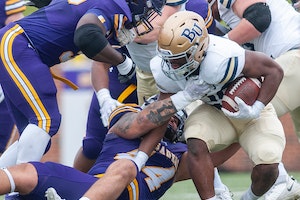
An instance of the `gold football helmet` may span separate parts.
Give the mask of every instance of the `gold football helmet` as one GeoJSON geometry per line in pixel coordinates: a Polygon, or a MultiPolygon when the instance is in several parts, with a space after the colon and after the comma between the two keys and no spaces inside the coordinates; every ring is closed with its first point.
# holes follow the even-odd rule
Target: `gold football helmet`
{"type": "Polygon", "coordinates": [[[167,76],[173,80],[180,80],[185,78],[197,70],[201,62],[205,55],[205,51],[207,50],[208,46],[209,39],[207,30],[203,18],[198,14],[194,12],[190,11],[179,11],[169,17],[165,22],[160,31],[158,42],[158,49],[159,53],[163,59],[162,70],[165,74],[167,76]]]}

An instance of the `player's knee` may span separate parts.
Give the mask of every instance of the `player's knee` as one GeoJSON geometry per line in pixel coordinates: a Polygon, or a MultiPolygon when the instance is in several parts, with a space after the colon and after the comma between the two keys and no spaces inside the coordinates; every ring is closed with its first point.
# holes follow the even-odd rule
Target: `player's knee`
{"type": "Polygon", "coordinates": [[[99,155],[102,149],[102,143],[95,139],[84,139],[83,142],[83,152],[84,156],[88,157],[87,158],[92,160],[97,159],[97,158],[99,155]]]}
{"type": "Polygon", "coordinates": [[[49,133],[52,137],[54,135],[58,132],[61,122],[61,114],[58,114],[52,117],[51,118],[51,123],[49,133]]]}
{"type": "Polygon", "coordinates": [[[192,157],[198,157],[202,155],[207,154],[209,153],[207,145],[205,141],[198,139],[194,138],[191,138],[187,139],[187,140],[189,155],[192,157]]]}
{"type": "Polygon", "coordinates": [[[127,180],[129,183],[136,177],[137,171],[136,165],[130,160],[125,159],[117,160],[120,171],[119,169],[119,174],[122,178],[122,180],[127,180]]]}
{"type": "Polygon", "coordinates": [[[276,147],[276,145],[273,146],[273,147],[266,145],[265,146],[256,148],[256,152],[257,156],[255,157],[254,155],[252,159],[256,165],[261,164],[271,164],[278,163],[281,161],[282,157],[282,148],[276,147]]]}
{"type": "Polygon", "coordinates": [[[134,163],[130,160],[124,159],[120,168],[120,169],[124,169],[120,171],[122,171],[122,176],[123,178],[131,181],[131,180],[135,178],[137,171],[137,169],[134,163]]]}

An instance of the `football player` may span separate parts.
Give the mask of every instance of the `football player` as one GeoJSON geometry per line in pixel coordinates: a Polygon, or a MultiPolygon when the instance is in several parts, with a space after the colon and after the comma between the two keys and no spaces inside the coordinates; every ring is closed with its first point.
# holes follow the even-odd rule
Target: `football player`
{"type": "MultiPolygon", "coordinates": [[[[214,9],[214,15],[219,15],[221,19],[230,27],[230,31],[224,36],[252,50],[263,52],[275,60],[284,70],[284,76],[276,94],[271,102],[276,110],[278,117],[290,112],[294,125],[296,134],[300,137],[300,101],[297,95],[300,91],[300,85],[297,80],[300,80],[300,27],[300,13],[294,10],[292,6],[285,0],[279,0],[275,1],[269,0],[263,1],[259,0],[251,1],[234,0],[227,4],[222,1],[217,1],[213,4],[219,9],[214,9]]],[[[277,200],[287,199],[291,196],[300,196],[300,184],[290,177],[287,172],[282,163],[280,163],[279,168],[280,175],[273,189],[268,192],[265,196],[266,200],[270,200],[279,199],[277,200]],[[287,189],[292,186],[291,190],[287,189]]]]}
{"type": "MultiPolygon", "coordinates": [[[[188,160],[190,173],[201,199],[216,199],[213,183],[213,165],[208,152],[221,149],[237,141],[249,156],[254,164],[251,176],[252,182],[251,187],[253,192],[251,197],[247,197],[249,192],[244,193],[244,199],[257,199],[270,189],[278,175],[278,164],[281,160],[285,144],[284,130],[270,102],[275,94],[283,76],[283,72],[280,66],[270,58],[262,53],[245,50],[236,43],[224,38],[208,34],[202,17],[192,11],[182,11],[174,14],[165,22],[160,32],[158,42],[159,56],[154,57],[150,62],[151,69],[157,84],[160,89],[162,98],[186,88],[192,90],[200,85],[204,88],[198,91],[200,99],[204,102],[193,111],[186,121],[184,134],[189,148],[188,160]],[[221,101],[224,91],[228,84],[241,75],[257,78],[264,77],[259,96],[252,106],[247,105],[239,98],[235,99],[239,106],[239,111],[234,113],[221,109],[221,101]]],[[[143,139],[139,150],[149,154],[156,141],[151,137],[143,139]]],[[[174,105],[178,109],[182,109],[190,97],[184,98],[173,95],[171,99],[181,103],[174,105]]],[[[126,133],[120,136],[127,137],[126,133]]]]}
{"type": "MultiPolygon", "coordinates": [[[[16,190],[21,194],[21,199],[39,200],[44,198],[46,190],[50,187],[54,187],[62,199],[79,199],[99,178],[103,180],[93,186],[97,186],[99,183],[108,181],[112,187],[97,187],[96,193],[98,193],[95,197],[88,194],[84,196],[93,199],[123,199],[159,199],[173,183],[175,181],[186,180],[189,176],[186,159],[187,153],[187,148],[185,144],[180,142],[174,142],[173,139],[177,137],[171,134],[177,134],[178,127],[182,127],[182,122],[181,117],[171,117],[176,113],[176,109],[172,100],[169,98],[161,101],[155,102],[143,109],[135,104],[125,104],[118,107],[112,113],[109,122],[109,130],[104,143],[102,152],[92,169],[88,173],[83,173],[73,168],[56,163],[50,162],[43,163],[39,162],[34,162],[24,163],[11,167],[0,169],[0,177],[2,181],[0,187],[0,194],[16,190]],[[145,134],[152,131],[166,131],[165,126],[160,126],[165,122],[169,122],[168,130],[168,137],[159,143],[141,172],[138,172],[136,162],[134,157],[141,140],[140,138],[129,140],[118,137],[116,133],[125,131],[130,134],[134,134],[138,132],[145,134]]],[[[230,148],[225,151],[221,152],[223,156],[216,156],[216,163],[222,163],[232,152],[230,148]]],[[[53,189],[49,189],[46,195],[48,199],[61,199],[57,196],[53,196],[53,189]]],[[[192,91],[185,91],[185,95],[189,95],[193,98],[197,98],[197,94],[192,91]]],[[[182,92],[176,95],[182,96],[182,92]]]]}
{"type": "Polygon", "coordinates": [[[134,66],[131,59],[114,49],[112,45],[119,42],[116,39],[116,32],[123,27],[136,29],[138,23],[145,24],[145,30],[136,30],[139,36],[152,30],[149,17],[156,13],[160,13],[164,1],[156,0],[140,1],[134,2],[130,0],[112,1],[95,1],[91,0],[81,1],[73,1],[59,0],[50,3],[48,6],[44,7],[14,23],[10,24],[0,30],[1,42],[0,82],[6,96],[6,100],[14,116],[19,131],[21,135],[19,140],[13,144],[16,148],[5,151],[0,160],[0,166],[8,166],[24,162],[40,160],[51,137],[57,133],[61,120],[61,116],[58,108],[56,96],[56,89],[50,69],[54,65],[71,59],[82,52],[89,58],[97,61],[109,63],[117,67],[120,74],[126,78],[131,78],[134,74],[134,66]]]}
{"type": "MultiPolygon", "coordinates": [[[[106,97],[105,105],[101,107],[103,100],[103,96],[99,95],[94,91],[89,108],[87,121],[86,128],[86,133],[82,141],[82,147],[78,151],[74,160],[73,167],[83,172],[87,172],[92,166],[101,152],[104,139],[107,132],[107,127],[103,123],[101,119],[103,112],[107,112],[104,116],[109,116],[109,112],[112,111],[110,107],[114,107],[123,103],[137,103],[136,85],[136,81],[135,76],[129,81],[121,84],[118,78],[119,73],[117,69],[114,67],[107,66],[99,67],[96,65],[105,65],[104,63],[94,62],[92,65],[92,71],[96,73],[93,74],[100,74],[101,76],[108,73],[109,79],[109,85],[104,85],[108,81],[103,81],[103,77],[97,76],[93,81],[103,82],[99,84],[93,84],[96,85],[100,85],[104,82],[103,88],[108,88],[107,91],[110,95],[106,97]],[[100,112],[100,108],[106,110],[104,111],[100,112]]],[[[127,53],[126,48],[124,47],[120,49],[123,53],[127,53]]],[[[102,88],[95,88],[95,91],[98,91],[102,88]]],[[[106,121],[109,119],[103,119],[106,121]]]]}
{"type": "Polygon", "coordinates": [[[158,33],[162,25],[167,18],[174,13],[180,10],[190,10],[196,12],[202,16],[205,20],[208,29],[210,33],[215,33],[215,22],[212,16],[212,12],[206,0],[191,0],[187,1],[181,0],[182,1],[176,0],[167,1],[162,11],[162,15],[153,20],[154,31],[150,32],[150,33],[140,37],[135,38],[133,42],[129,43],[127,46],[129,52],[134,62],[136,63],[137,89],[139,105],[143,104],[144,100],[155,94],[159,92],[155,83],[155,81],[151,73],[150,65],[150,61],[157,53],[157,43],[158,33]]]}

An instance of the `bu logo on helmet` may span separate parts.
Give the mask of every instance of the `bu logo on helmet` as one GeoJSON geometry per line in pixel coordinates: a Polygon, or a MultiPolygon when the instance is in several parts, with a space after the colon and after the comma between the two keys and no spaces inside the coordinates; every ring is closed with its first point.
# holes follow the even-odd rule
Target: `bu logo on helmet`
{"type": "Polygon", "coordinates": [[[186,37],[190,42],[191,43],[193,43],[193,41],[197,35],[197,38],[202,35],[202,30],[200,26],[195,23],[194,24],[192,28],[188,28],[184,29],[181,35],[182,36],[186,37]]]}

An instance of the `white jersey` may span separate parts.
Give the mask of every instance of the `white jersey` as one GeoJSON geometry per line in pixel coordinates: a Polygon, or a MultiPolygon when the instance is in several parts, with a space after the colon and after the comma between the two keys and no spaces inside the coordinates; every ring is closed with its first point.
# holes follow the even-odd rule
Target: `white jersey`
{"type": "MultiPolygon", "coordinates": [[[[265,53],[269,56],[276,58],[282,54],[292,49],[300,48],[300,13],[294,10],[294,8],[285,0],[267,0],[266,2],[269,6],[271,13],[271,23],[267,30],[263,32],[260,36],[252,41],[250,42],[253,44],[254,50],[259,51],[265,53]]],[[[241,19],[235,15],[231,8],[236,0],[224,1],[218,0],[218,5],[221,19],[225,21],[232,30],[238,23],[241,19]],[[222,4],[221,2],[227,2],[225,3],[222,4]]]]}
{"type": "MultiPolygon", "coordinates": [[[[236,43],[227,39],[217,36],[209,34],[209,45],[204,59],[201,63],[199,69],[199,78],[211,85],[211,89],[205,98],[201,99],[203,101],[209,104],[220,108],[222,97],[223,97],[224,89],[228,84],[230,82],[240,75],[243,69],[245,62],[245,50],[236,43]]],[[[162,65],[165,64],[160,56],[156,56],[150,61],[150,65],[152,73],[155,79],[157,85],[159,89],[163,93],[175,93],[184,89],[186,81],[185,79],[179,81],[175,81],[167,77],[162,70],[162,65]]]]}
{"type": "Polygon", "coordinates": [[[154,42],[146,44],[141,44],[134,42],[130,43],[126,45],[128,51],[133,61],[134,61],[138,68],[145,72],[151,73],[150,66],[150,61],[156,54],[157,56],[157,41],[154,42]]]}

